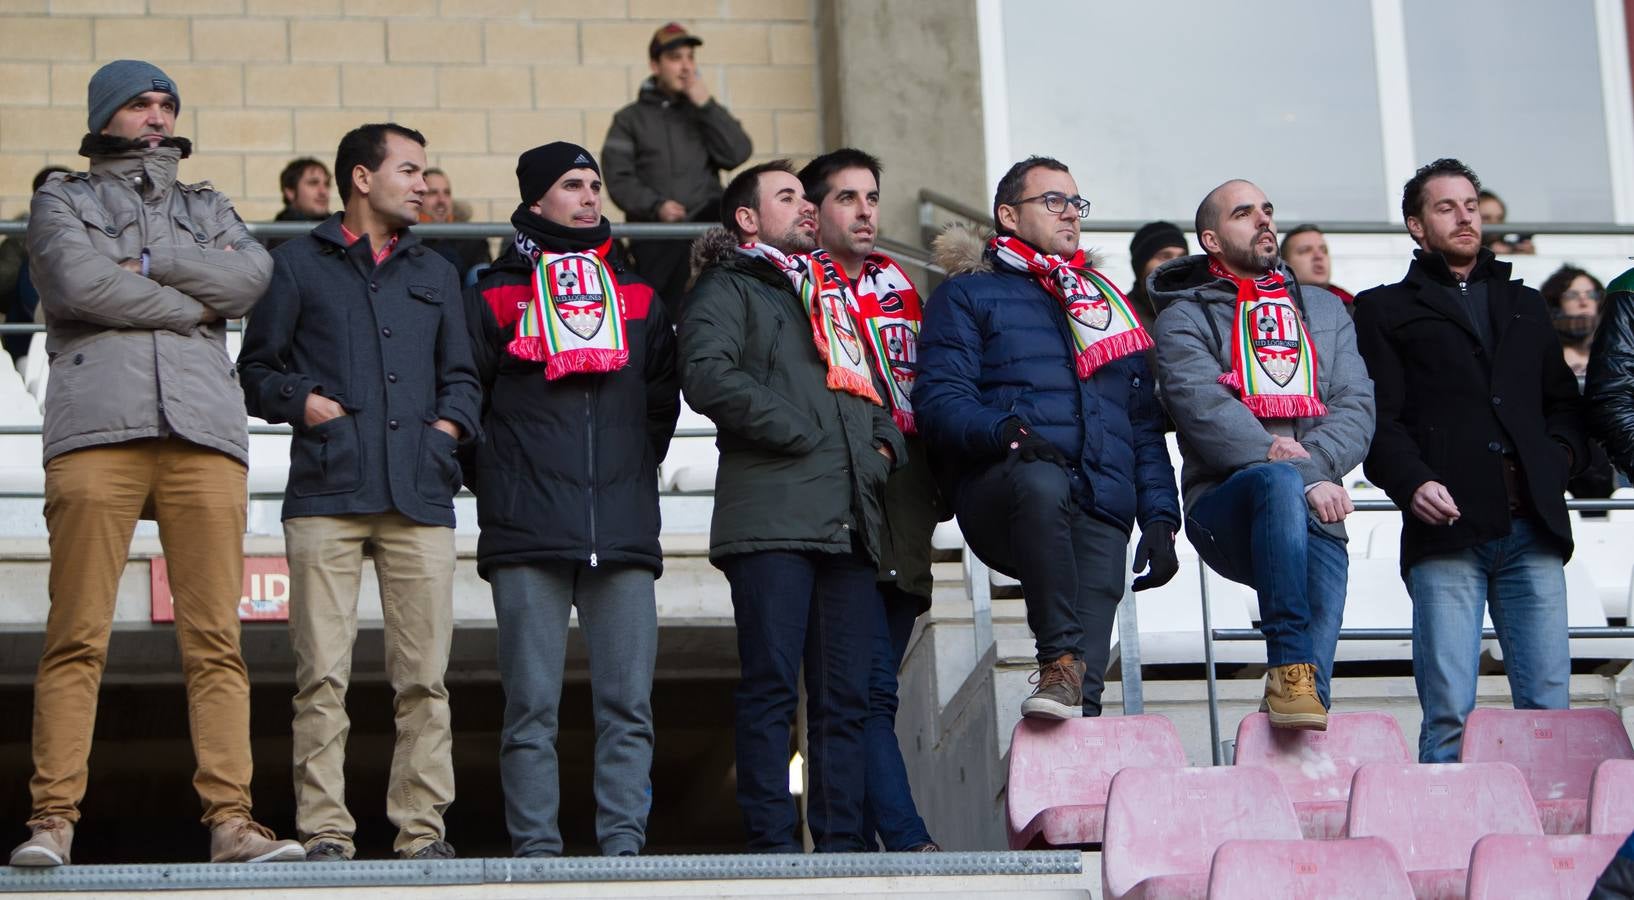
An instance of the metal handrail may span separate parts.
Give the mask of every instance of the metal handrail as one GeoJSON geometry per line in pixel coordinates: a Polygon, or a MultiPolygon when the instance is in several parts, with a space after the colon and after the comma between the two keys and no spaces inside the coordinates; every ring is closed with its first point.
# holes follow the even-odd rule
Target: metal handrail
{"type": "MultiPolygon", "coordinates": [[[[1212,616],[1208,582],[1209,566],[1199,558],[1198,564],[1203,632],[1205,675],[1208,700],[1212,759],[1215,766],[1223,763],[1218,692],[1214,647],[1215,640],[1231,642],[1263,641],[1265,636],[1257,629],[1216,629],[1212,627],[1212,616]]],[[[1336,640],[1387,641],[1409,640],[1414,636],[1412,628],[1340,628],[1336,640]]],[[[1634,638],[1634,625],[1622,626],[1589,626],[1567,627],[1567,639],[1601,639],[1634,638]]],[[[1568,510],[1583,512],[1634,510],[1634,499],[1570,499],[1565,500],[1568,510]]],[[[1400,510],[1391,500],[1352,500],[1356,512],[1390,512],[1400,510]]],[[[1497,639],[1496,629],[1483,628],[1482,640],[1497,639]]]]}

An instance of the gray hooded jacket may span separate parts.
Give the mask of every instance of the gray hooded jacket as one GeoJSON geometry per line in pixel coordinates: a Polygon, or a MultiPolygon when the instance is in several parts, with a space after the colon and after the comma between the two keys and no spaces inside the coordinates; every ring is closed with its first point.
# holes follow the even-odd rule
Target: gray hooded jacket
{"type": "MultiPolygon", "coordinates": [[[[1308,450],[1310,458],[1290,460],[1308,485],[1323,481],[1338,483],[1365,458],[1375,427],[1374,387],[1356,347],[1353,323],[1340,299],[1320,287],[1298,285],[1296,300],[1303,308],[1306,329],[1315,351],[1319,395],[1329,412],[1321,418],[1262,420],[1253,415],[1233,390],[1217,381],[1231,367],[1230,343],[1236,303],[1236,285],[1209,272],[1205,255],[1192,255],[1164,262],[1148,278],[1147,287],[1158,313],[1154,332],[1160,396],[1176,426],[1183,463],[1181,484],[1188,512],[1199,497],[1241,468],[1264,463],[1274,435],[1294,437],[1308,450]]],[[[1320,526],[1337,538],[1346,538],[1342,522],[1320,526]]],[[[1283,267],[1282,274],[1294,288],[1293,274],[1283,267]]]]}

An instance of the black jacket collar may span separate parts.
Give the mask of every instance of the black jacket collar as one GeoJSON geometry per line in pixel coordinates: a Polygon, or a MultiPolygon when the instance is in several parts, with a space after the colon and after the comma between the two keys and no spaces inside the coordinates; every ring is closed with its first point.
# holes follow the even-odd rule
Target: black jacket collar
{"type": "MultiPolygon", "coordinates": [[[[1460,326],[1478,343],[1479,337],[1464,307],[1451,293],[1459,287],[1459,280],[1453,275],[1442,254],[1417,249],[1403,284],[1421,303],[1460,326]]],[[[1494,347],[1500,347],[1509,323],[1514,317],[1518,299],[1517,282],[1510,279],[1512,264],[1497,259],[1489,249],[1482,247],[1466,282],[1483,282],[1487,287],[1487,301],[1494,347]]]]}

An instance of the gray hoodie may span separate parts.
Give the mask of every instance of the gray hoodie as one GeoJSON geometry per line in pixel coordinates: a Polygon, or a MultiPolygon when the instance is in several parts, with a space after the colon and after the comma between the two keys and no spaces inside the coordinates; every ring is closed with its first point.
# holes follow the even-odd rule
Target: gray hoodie
{"type": "MultiPolygon", "coordinates": [[[[1345,474],[1363,462],[1375,428],[1374,385],[1357,350],[1351,317],[1338,297],[1319,287],[1299,285],[1295,301],[1303,307],[1305,326],[1315,351],[1319,395],[1329,412],[1321,418],[1262,420],[1252,414],[1235,391],[1217,381],[1231,366],[1230,342],[1236,301],[1236,285],[1209,272],[1205,255],[1192,255],[1164,262],[1148,278],[1147,289],[1158,312],[1154,333],[1160,395],[1176,427],[1183,461],[1182,488],[1188,512],[1199,497],[1240,469],[1265,462],[1274,435],[1294,437],[1311,454],[1309,459],[1290,460],[1308,485],[1323,481],[1339,483],[1345,474]]],[[[1343,523],[1321,526],[1336,537],[1345,538],[1343,523]]],[[[1293,293],[1294,277],[1284,266],[1281,270],[1293,293]]]]}

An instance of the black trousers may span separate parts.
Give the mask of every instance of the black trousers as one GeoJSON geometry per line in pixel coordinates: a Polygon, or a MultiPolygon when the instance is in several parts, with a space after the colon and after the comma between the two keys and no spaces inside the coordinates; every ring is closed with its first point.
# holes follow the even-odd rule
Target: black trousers
{"type": "Polygon", "coordinates": [[[1128,534],[1120,528],[1092,516],[1074,499],[1074,480],[1084,477],[1046,461],[1024,462],[1013,454],[964,483],[957,498],[956,516],[970,549],[991,568],[1021,580],[1029,625],[1034,634],[1039,663],[1049,663],[1068,653],[1086,662],[1084,685],[1084,715],[1099,716],[1114,615],[1124,592],[1128,534]]]}

